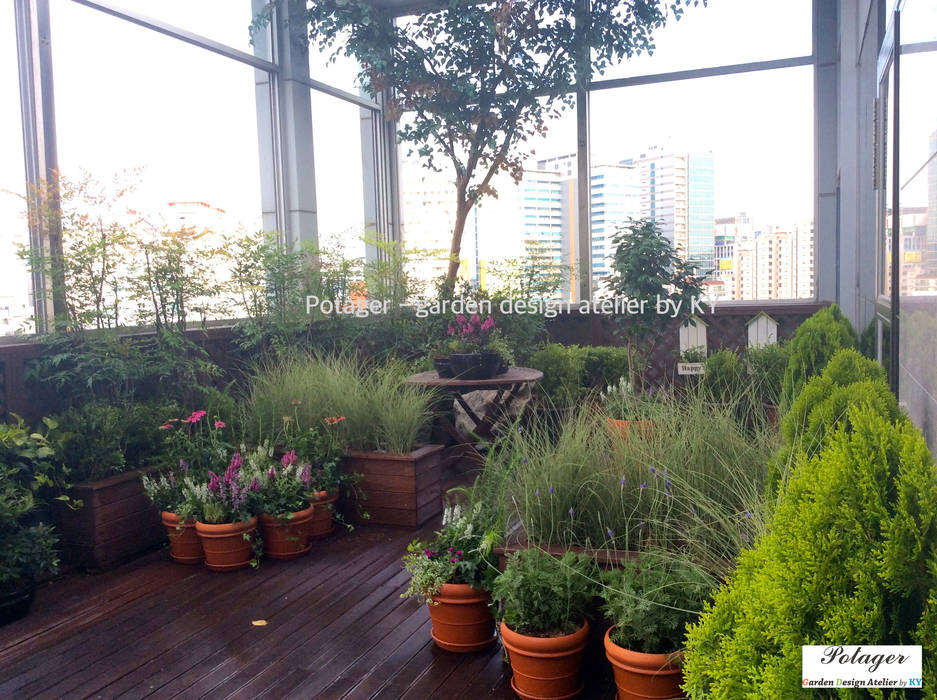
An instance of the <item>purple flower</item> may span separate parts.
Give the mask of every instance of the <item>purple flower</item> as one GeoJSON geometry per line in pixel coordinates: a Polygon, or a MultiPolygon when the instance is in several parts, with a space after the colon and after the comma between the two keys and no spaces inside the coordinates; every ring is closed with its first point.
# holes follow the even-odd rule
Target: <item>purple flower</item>
{"type": "Polygon", "coordinates": [[[274,479],[276,475],[275,468],[272,464],[267,474],[268,478],[270,479],[274,479]]]}
{"type": "Polygon", "coordinates": [[[570,516],[573,516],[575,513],[574,509],[571,507],[568,512],[570,516]]]}
{"type": "Polygon", "coordinates": [[[551,485],[548,490],[549,494],[554,494],[555,492],[554,488],[551,485]]]}
{"type": "Polygon", "coordinates": [[[640,484],[640,489],[642,490],[646,489],[647,484],[645,483],[647,482],[642,482],[641,486],[640,484]]]}
{"type": "Polygon", "coordinates": [[[174,488],[175,487],[175,483],[174,474],[172,470],[170,470],[168,474],[168,479],[170,486],[174,488]]]}
{"type": "Polygon", "coordinates": [[[638,527],[642,529],[645,524],[645,523],[643,520],[638,522],[638,527]]]}
{"type": "Polygon", "coordinates": [[[622,476],[620,480],[620,484],[623,485],[627,484],[626,483],[626,477],[624,476],[622,476]]]}
{"type": "Polygon", "coordinates": [[[698,514],[697,513],[697,511],[695,507],[691,507],[691,510],[694,515],[698,514]]]}
{"type": "Polygon", "coordinates": [[[522,463],[526,464],[527,462],[527,458],[525,457],[526,458],[522,458],[522,463]]]}
{"type": "Polygon", "coordinates": [[[665,484],[668,489],[671,485],[671,481],[668,479],[666,479],[665,484]]]}
{"type": "Polygon", "coordinates": [[[608,528],[606,532],[609,537],[613,537],[614,535],[614,531],[613,533],[612,529],[608,528]]]}
{"type": "Polygon", "coordinates": [[[302,468],[301,475],[301,480],[305,487],[308,491],[311,479],[311,464],[305,463],[302,468]]]}
{"type": "Polygon", "coordinates": [[[185,474],[187,474],[189,470],[189,466],[184,459],[180,459],[178,465],[180,470],[185,474]]]}
{"type": "Polygon", "coordinates": [[[252,481],[250,485],[250,490],[255,492],[259,490],[260,485],[259,484],[258,478],[255,476],[252,481]]]}
{"type": "Polygon", "coordinates": [[[215,492],[220,490],[221,484],[221,479],[213,471],[208,471],[209,479],[207,487],[209,491],[215,492]]]}
{"type": "Polygon", "coordinates": [[[462,550],[457,550],[456,553],[457,556],[462,556],[463,553],[462,550]]]}
{"type": "Polygon", "coordinates": [[[751,512],[745,512],[744,514],[747,519],[751,519],[753,517],[751,512]]]}
{"type": "Polygon", "coordinates": [[[295,449],[292,449],[284,454],[281,460],[281,462],[285,468],[286,467],[295,464],[298,460],[295,449]]]}
{"type": "Polygon", "coordinates": [[[539,498],[540,497],[540,493],[539,489],[536,489],[535,492],[535,496],[539,498]]]}
{"type": "Polygon", "coordinates": [[[651,467],[650,468],[650,473],[655,474],[656,474],[656,470],[653,466],[651,467]]]}

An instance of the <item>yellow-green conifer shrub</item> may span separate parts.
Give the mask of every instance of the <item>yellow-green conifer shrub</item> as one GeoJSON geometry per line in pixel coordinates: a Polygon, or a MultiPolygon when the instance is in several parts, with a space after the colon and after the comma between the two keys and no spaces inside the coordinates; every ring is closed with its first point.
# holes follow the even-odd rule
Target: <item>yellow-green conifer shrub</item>
{"type": "MultiPolygon", "coordinates": [[[[937,645],[937,468],[919,431],[907,421],[889,422],[868,405],[849,408],[850,432],[840,425],[820,454],[797,465],[762,538],[740,556],[736,570],[710,603],[698,623],[688,629],[684,687],[690,698],[711,700],[786,699],[801,693],[801,645],[809,644],[923,644],[926,698],[937,698],[937,670],[934,663],[937,645]]],[[[883,697],[873,691],[846,690],[817,690],[810,697],[883,697]]]]}
{"type": "Polygon", "coordinates": [[[781,395],[781,412],[786,412],[809,379],[821,373],[833,355],[842,348],[853,348],[857,346],[858,338],[855,330],[836,304],[832,304],[808,318],[799,326],[789,344],[789,358],[784,377],[781,395]]]}

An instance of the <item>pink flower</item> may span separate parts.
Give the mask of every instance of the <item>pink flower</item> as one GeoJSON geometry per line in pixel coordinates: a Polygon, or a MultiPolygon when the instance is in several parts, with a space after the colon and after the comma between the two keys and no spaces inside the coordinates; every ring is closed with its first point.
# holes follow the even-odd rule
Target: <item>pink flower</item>
{"type": "Polygon", "coordinates": [[[480,323],[480,319],[479,315],[476,313],[471,316],[470,320],[472,324],[478,324],[480,323]]]}
{"type": "Polygon", "coordinates": [[[208,413],[203,410],[193,411],[193,412],[186,420],[187,423],[193,424],[199,422],[208,413]]]}
{"type": "Polygon", "coordinates": [[[259,482],[257,477],[254,477],[252,481],[250,486],[250,490],[255,492],[259,490],[259,482]]]}
{"type": "Polygon", "coordinates": [[[456,317],[456,321],[459,325],[464,326],[466,323],[466,318],[463,314],[458,314],[456,317]]]}
{"type": "Polygon", "coordinates": [[[172,424],[167,422],[160,426],[159,425],[159,430],[168,430],[173,428],[172,424]]]}
{"type": "Polygon", "coordinates": [[[267,474],[268,478],[270,479],[274,479],[276,475],[275,472],[275,467],[271,466],[267,474]]]}
{"type": "Polygon", "coordinates": [[[226,427],[226,423],[222,421],[219,420],[214,422],[214,428],[218,429],[222,429],[226,427]]]}
{"type": "Polygon", "coordinates": [[[494,328],[495,324],[492,317],[488,317],[481,325],[481,331],[487,331],[494,328]]]}
{"type": "Polygon", "coordinates": [[[307,489],[309,488],[311,477],[311,466],[309,463],[305,463],[302,468],[301,477],[302,482],[307,489]]]}
{"type": "Polygon", "coordinates": [[[207,487],[209,491],[215,492],[220,490],[221,482],[220,477],[213,472],[209,470],[209,481],[207,487]]]}
{"type": "Polygon", "coordinates": [[[298,460],[295,449],[293,449],[285,453],[282,458],[281,462],[285,468],[286,467],[295,464],[298,460]]]}

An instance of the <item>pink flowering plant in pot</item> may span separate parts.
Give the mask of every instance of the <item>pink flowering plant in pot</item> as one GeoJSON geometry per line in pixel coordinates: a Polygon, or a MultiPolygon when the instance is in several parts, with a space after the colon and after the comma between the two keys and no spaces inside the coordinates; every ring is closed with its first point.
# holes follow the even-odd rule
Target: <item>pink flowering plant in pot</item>
{"type": "Polygon", "coordinates": [[[503,364],[510,364],[510,358],[505,356],[509,354],[497,331],[494,319],[490,316],[483,318],[478,313],[467,316],[459,314],[448,325],[448,345],[450,350],[449,363],[454,378],[474,380],[491,378],[501,371],[503,364]]]}
{"type": "Polygon", "coordinates": [[[244,458],[239,450],[232,455],[224,473],[219,475],[209,468],[207,482],[198,482],[191,476],[185,478],[183,488],[186,494],[186,502],[179,516],[196,517],[195,527],[203,546],[206,565],[213,570],[226,571],[241,568],[248,565],[257,566],[263,545],[261,538],[256,535],[259,482],[257,477],[244,470],[244,458]]]}
{"type": "Polygon", "coordinates": [[[167,450],[171,464],[190,470],[197,476],[203,475],[217,464],[223,464],[234,449],[227,436],[228,428],[225,422],[216,418],[210,418],[205,410],[195,410],[186,418],[170,418],[158,427],[166,432],[167,450]]]}

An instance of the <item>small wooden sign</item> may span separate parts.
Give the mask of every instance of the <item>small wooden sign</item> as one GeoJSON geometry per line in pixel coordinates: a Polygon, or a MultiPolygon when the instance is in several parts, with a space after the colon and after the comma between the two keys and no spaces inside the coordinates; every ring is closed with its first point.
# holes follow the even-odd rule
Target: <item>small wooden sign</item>
{"type": "Polygon", "coordinates": [[[689,363],[682,362],[677,364],[678,374],[682,376],[689,375],[700,375],[704,374],[704,363],[699,362],[689,363]]]}

